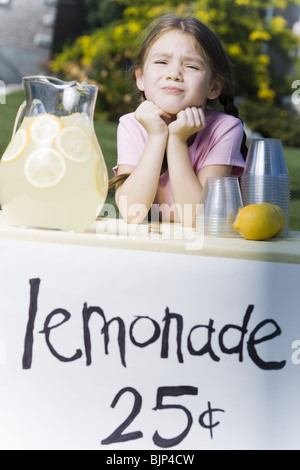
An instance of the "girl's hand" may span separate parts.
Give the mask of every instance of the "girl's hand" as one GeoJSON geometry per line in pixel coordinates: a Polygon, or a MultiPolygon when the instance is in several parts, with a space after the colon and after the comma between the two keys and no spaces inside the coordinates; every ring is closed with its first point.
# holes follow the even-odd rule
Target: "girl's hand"
{"type": "Polygon", "coordinates": [[[181,111],[177,115],[177,119],[170,124],[169,125],[169,135],[175,135],[181,139],[182,141],[186,141],[189,137],[205,127],[205,115],[203,109],[200,107],[191,107],[181,111]]]}
{"type": "Polygon", "coordinates": [[[169,118],[170,116],[163,112],[157,105],[152,102],[146,100],[136,110],[134,115],[137,120],[145,129],[149,135],[161,135],[168,136],[168,127],[163,118],[169,118]]]}

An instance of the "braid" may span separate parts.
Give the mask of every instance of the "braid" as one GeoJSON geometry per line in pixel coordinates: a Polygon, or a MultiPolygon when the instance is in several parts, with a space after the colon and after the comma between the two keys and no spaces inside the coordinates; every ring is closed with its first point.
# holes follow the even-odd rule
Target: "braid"
{"type": "Polygon", "coordinates": [[[122,185],[129,176],[131,174],[127,173],[125,174],[117,175],[115,176],[110,179],[108,183],[108,188],[109,190],[113,188],[114,186],[118,187],[116,186],[122,185]]]}
{"type": "MultiPolygon", "coordinates": [[[[239,115],[239,113],[238,109],[235,105],[234,102],[234,98],[232,94],[224,95],[222,92],[219,97],[219,101],[220,103],[224,108],[225,113],[233,116],[240,119],[243,125],[243,122],[239,115]]],[[[246,144],[247,138],[245,131],[243,133],[243,139],[241,145],[241,153],[244,159],[245,160],[246,160],[248,149],[246,144]]]]}
{"type": "MultiPolygon", "coordinates": [[[[116,186],[116,187],[123,184],[130,175],[130,173],[124,173],[124,174],[113,176],[109,181],[108,188],[109,190],[116,186]]],[[[167,154],[165,152],[162,164],[160,175],[161,175],[168,170],[167,154]]]]}

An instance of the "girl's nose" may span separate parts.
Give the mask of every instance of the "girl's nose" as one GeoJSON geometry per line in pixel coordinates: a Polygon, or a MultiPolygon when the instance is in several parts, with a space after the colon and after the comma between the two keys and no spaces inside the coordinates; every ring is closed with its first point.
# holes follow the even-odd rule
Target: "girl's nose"
{"type": "Polygon", "coordinates": [[[167,73],[167,79],[170,79],[176,81],[182,81],[182,74],[180,68],[181,67],[172,66],[174,67],[170,67],[167,73]]]}
{"type": "Polygon", "coordinates": [[[167,80],[168,79],[170,79],[174,81],[182,81],[182,78],[180,74],[172,73],[168,74],[167,80]]]}

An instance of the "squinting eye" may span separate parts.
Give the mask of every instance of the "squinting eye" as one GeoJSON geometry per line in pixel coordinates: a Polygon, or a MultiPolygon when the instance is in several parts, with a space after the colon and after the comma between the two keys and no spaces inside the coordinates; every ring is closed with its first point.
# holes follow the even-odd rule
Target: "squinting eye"
{"type": "Polygon", "coordinates": [[[161,60],[157,61],[155,61],[155,64],[167,64],[167,61],[161,60]]]}
{"type": "Polygon", "coordinates": [[[197,66],[191,65],[187,65],[187,69],[188,68],[196,70],[200,70],[199,69],[197,66]]]}

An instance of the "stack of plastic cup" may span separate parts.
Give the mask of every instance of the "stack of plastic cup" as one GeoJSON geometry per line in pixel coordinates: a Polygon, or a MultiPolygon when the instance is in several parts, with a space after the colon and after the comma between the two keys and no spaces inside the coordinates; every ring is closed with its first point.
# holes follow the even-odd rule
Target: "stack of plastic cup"
{"type": "Polygon", "coordinates": [[[287,223],[282,233],[284,235],[288,234],[289,220],[290,188],[290,179],[287,168],[284,155],[281,141],[278,139],[255,139],[251,141],[243,174],[240,179],[242,197],[244,205],[257,204],[264,202],[268,202],[280,206],[285,214],[287,223]]]}
{"type": "MultiPolygon", "coordinates": [[[[240,237],[239,233],[232,227],[238,213],[239,208],[243,208],[241,193],[238,178],[234,177],[207,177],[202,196],[202,204],[204,204],[204,234],[220,237],[240,237]]],[[[196,228],[197,226],[197,217],[196,219],[196,228]]]]}

